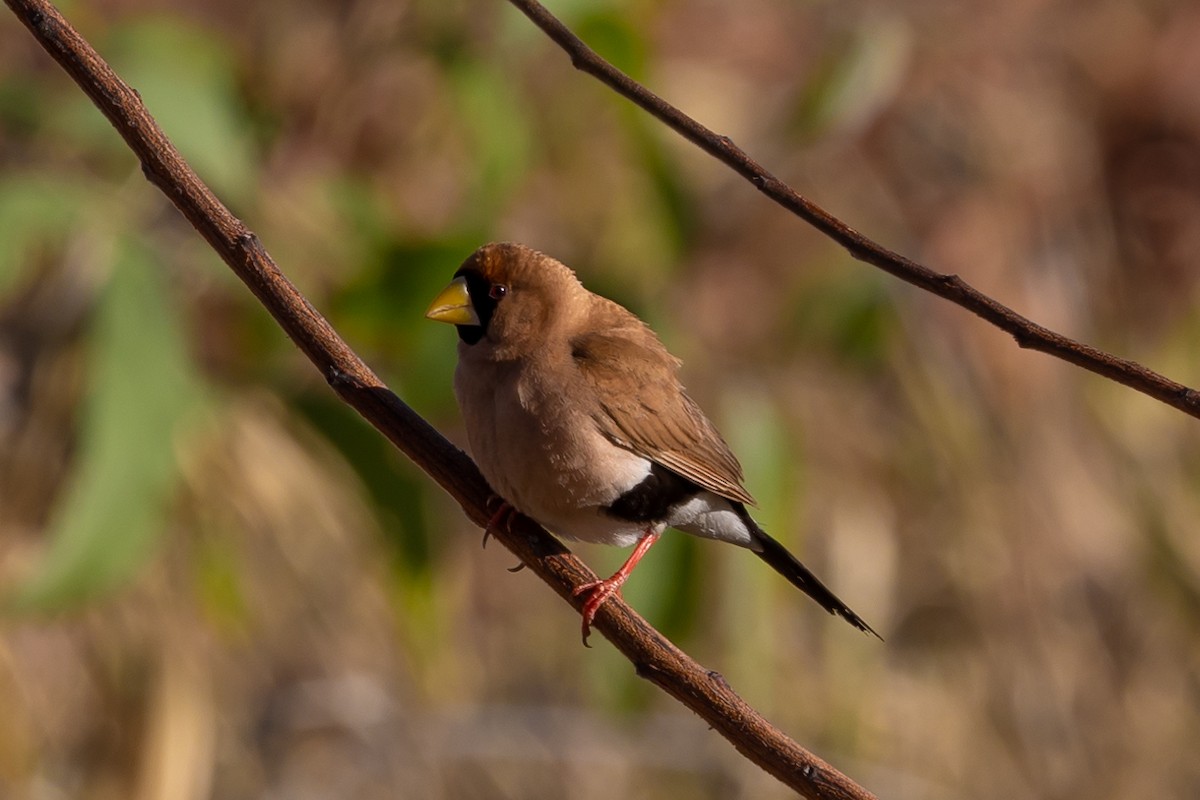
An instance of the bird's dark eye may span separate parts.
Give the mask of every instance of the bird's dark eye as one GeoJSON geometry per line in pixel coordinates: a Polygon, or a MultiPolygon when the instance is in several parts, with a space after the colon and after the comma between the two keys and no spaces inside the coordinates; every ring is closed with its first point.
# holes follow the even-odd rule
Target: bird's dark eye
{"type": "Polygon", "coordinates": [[[508,286],[501,284],[494,284],[489,289],[488,295],[493,300],[499,301],[501,299],[508,293],[508,286]]]}

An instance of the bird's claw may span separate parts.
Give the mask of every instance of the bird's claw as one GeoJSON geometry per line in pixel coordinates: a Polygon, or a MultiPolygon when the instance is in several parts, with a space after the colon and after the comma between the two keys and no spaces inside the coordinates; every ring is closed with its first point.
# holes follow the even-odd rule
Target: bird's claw
{"type": "Polygon", "coordinates": [[[503,523],[505,532],[511,532],[511,525],[512,517],[516,512],[515,508],[501,497],[494,495],[488,500],[487,506],[490,510],[493,505],[495,509],[484,528],[482,547],[486,548],[487,543],[493,532],[503,523]]]}
{"type": "Polygon", "coordinates": [[[623,577],[614,576],[607,579],[593,581],[576,587],[572,593],[573,597],[587,595],[581,610],[582,618],[582,642],[585,647],[590,647],[588,640],[590,633],[590,628],[600,607],[612,596],[618,594],[620,588],[624,581],[623,577]]]}

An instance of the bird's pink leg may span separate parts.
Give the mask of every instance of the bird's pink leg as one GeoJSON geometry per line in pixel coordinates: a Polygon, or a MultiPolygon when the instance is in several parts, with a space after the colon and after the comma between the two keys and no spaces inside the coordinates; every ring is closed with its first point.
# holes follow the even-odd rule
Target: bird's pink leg
{"type": "Polygon", "coordinates": [[[605,601],[618,592],[637,564],[658,539],[660,534],[648,531],[638,542],[627,560],[611,577],[581,585],[572,592],[573,596],[587,595],[582,610],[582,634],[583,644],[587,647],[591,625],[599,609],[605,601]]]}

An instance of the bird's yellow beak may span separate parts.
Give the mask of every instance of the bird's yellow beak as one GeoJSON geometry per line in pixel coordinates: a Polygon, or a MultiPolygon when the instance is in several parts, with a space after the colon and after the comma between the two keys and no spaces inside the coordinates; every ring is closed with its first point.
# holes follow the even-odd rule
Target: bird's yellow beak
{"type": "Polygon", "coordinates": [[[480,321],[472,305],[467,286],[466,278],[461,276],[456,278],[434,298],[425,316],[430,319],[456,325],[469,325],[478,326],[480,321]]]}

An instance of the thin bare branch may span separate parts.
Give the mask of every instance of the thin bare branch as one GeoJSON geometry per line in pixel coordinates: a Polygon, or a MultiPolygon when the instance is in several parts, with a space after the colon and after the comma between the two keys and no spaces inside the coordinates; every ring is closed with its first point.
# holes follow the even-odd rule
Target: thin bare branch
{"type": "MultiPolygon", "coordinates": [[[[140,159],[145,174],[185,216],[265,306],[285,332],[325,376],[334,390],[459,502],[465,512],[476,524],[485,525],[490,491],[473,462],[387,388],[280,271],[254,234],[214,196],[192,171],[150,115],[136,92],[124,83],[51,4],[42,0],[5,0],[41,44],[90,97],[140,159]]],[[[637,672],[686,705],[735,745],[746,757],[806,797],[822,800],[869,800],[873,795],[791,740],[742,700],[718,673],[708,671],[678,649],[616,597],[603,606],[594,626],[632,662],[637,672]]],[[[572,596],[574,588],[596,576],[549,534],[530,521],[520,518],[512,530],[498,529],[492,533],[559,594],[578,609],[581,602],[572,596]]]]}
{"type": "Polygon", "coordinates": [[[1136,362],[1121,358],[1043,327],[973,287],[956,275],[937,272],[890,250],[864,236],[805,197],[766,170],[726,136],[719,135],[676,108],[602,58],[536,0],[509,0],[568,54],[574,67],[590,74],[750,181],[758,190],[845,248],[853,258],[873,265],[905,281],[959,305],[1013,336],[1018,346],[1043,352],[1125,385],[1195,417],[1200,417],[1200,392],[1172,380],[1136,362]]]}

